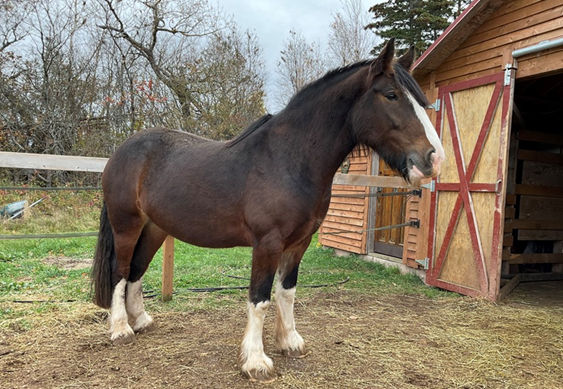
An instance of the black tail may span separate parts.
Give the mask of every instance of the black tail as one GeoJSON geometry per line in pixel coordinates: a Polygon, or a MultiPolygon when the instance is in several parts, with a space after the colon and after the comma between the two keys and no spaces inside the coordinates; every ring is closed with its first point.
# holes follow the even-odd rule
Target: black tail
{"type": "Polygon", "coordinates": [[[107,208],[104,202],[100,217],[100,228],[98,237],[98,241],[94,257],[92,272],[92,286],[94,290],[94,303],[103,308],[110,308],[112,300],[113,289],[112,276],[112,271],[115,260],[114,238],[111,224],[108,217],[107,208]]]}

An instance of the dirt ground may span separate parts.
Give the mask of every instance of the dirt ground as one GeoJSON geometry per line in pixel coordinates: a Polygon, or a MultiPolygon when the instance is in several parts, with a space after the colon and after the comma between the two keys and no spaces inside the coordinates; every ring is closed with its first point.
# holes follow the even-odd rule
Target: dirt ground
{"type": "Polygon", "coordinates": [[[559,284],[548,300],[538,303],[532,292],[517,288],[507,301],[499,305],[470,298],[432,299],[403,295],[372,296],[331,289],[317,292],[298,300],[296,307],[296,325],[313,353],[303,359],[287,359],[275,350],[272,334],[275,311],[272,306],[265,325],[265,350],[274,360],[279,377],[271,384],[250,383],[241,376],[237,361],[238,348],[246,323],[245,308],[219,308],[204,312],[153,314],[158,327],[151,333],[138,335],[135,344],[119,347],[112,346],[107,332],[105,311],[86,304],[72,321],[59,317],[27,330],[0,330],[0,388],[260,388],[430,388],[434,389],[513,388],[563,389],[563,285],[559,284]]]}

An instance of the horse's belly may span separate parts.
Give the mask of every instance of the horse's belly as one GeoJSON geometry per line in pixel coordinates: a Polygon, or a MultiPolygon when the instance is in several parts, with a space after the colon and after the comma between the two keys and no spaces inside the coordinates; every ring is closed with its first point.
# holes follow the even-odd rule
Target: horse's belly
{"type": "Polygon", "coordinates": [[[187,216],[179,220],[177,218],[169,219],[159,217],[152,221],[169,234],[182,241],[196,246],[214,248],[226,248],[240,246],[251,246],[251,235],[243,223],[237,220],[230,220],[226,218],[219,218],[220,222],[209,219],[201,219],[197,217],[191,217],[187,216]]]}
{"type": "Polygon", "coordinates": [[[249,242],[241,236],[237,236],[218,233],[187,233],[184,231],[180,231],[177,233],[172,235],[176,238],[184,242],[201,247],[216,248],[228,248],[240,246],[250,246],[249,242]]]}

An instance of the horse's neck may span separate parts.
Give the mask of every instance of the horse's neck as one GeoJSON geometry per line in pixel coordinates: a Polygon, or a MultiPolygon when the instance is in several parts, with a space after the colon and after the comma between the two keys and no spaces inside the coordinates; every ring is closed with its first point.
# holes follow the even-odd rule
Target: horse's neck
{"type": "Polygon", "coordinates": [[[343,111],[341,117],[337,118],[328,114],[328,109],[326,115],[320,115],[316,112],[302,110],[301,117],[293,117],[292,122],[299,125],[284,125],[279,141],[284,143],[284,148],[294,159],[294,164],[305,168],[310,176],[310,180],[316,184],[325,186],[330,184],[335,173],[346,157],[356,145],[356,141],[347,123],[347,110],[340,107],[343,111]]]}

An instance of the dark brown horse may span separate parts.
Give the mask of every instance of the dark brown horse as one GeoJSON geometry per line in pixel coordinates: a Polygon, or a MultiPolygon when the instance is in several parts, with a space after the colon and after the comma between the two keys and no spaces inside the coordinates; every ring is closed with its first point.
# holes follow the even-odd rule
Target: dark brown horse
{"type": "Polygon", "coordinates": [[[303,340],[295,328],[293,308],[299,265],[303,255],[328,210],[333,176],[347,155],[360,143],[371,147],[407,180],[416,186],[421,178],[438,175],[444,153],[440,141],[424,110],[428,102],[409,72],[413,59],[412,50],[399,59],[394,60],[394,45],[392,40],[377,58],[334,70],[297,93],[280,113],[263,117],[231,142],[205,141],[181,132],[159,129],[144,131],[127,140],[110,159],[103,174],[104,205],[93,271],[96,304],[110,309],[111,338],[114,343],[126,343],[134,340],[135,334],[151,328],[152,318],[144,311],[140,280],[167,234],[193,245],[215,248],[253,246],[251,278],[248,301],[248,321],[240,353],[243,372],[252,380],[269,381],[276,377],[272,361],[264,352],[262,338],[263,322],[270,301],[273,282],[277,272],[275,295],[277,310],[275,325],[276,346],[288,357],[303,357],[308,353],[303,340]]]}

